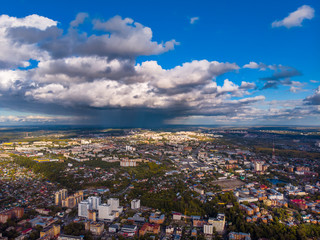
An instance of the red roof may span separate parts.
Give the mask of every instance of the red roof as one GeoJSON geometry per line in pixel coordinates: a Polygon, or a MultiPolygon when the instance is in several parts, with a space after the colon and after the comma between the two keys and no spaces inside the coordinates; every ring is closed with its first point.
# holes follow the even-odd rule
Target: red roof
{"type": "Polygon", "coordinates": [[[32,230],[32,228],[29,228],[27,229],[23,231],[22,230],[22,234],[26,234],[31,232],[32,230]]]}
{"type": "Polygon", "coordinates": [[[181,213],[175,212],[174,211],[173,215],[183,215],[181,213]]]}

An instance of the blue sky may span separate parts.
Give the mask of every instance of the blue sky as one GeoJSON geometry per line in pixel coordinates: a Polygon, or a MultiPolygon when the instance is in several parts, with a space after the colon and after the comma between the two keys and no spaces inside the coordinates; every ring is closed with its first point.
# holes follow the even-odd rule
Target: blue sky
{"type": "Polygon", "coordinates": [[[31,124],[36,123],[65,124],[92,124],[116,126],[149,126],[167,124],[176,124],[287,125],[319,125],[320,107],[320,46],[320,34],[319,1],[213,1],[104,1],[25,1],[2,2],[0,23],[3,52],[0,56],[0,124],[31,124]],[[89,66],[86,72],[80,72],[84,65],[89,66]],[[69,25],[75,18],[77,23],[69,25]]]}

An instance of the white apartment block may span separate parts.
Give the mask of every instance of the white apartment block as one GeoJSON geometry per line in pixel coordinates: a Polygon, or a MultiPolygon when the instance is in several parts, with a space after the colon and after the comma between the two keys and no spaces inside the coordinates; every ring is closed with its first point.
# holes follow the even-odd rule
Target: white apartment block
{"type": "Polygon", "coordinates": [[[139,199],[135,199],[131,201],[131,209],[139,209],[140,207],[140,200],[139,199]]]}
{"type": "Polygon", "coordinates": [[[98,219],[112,221],[122,213],[123,209],[123,207],[119,205],[119,199],[113,198],[108,199],[107,203],[102,204],[101,202],[101,198],[93,196],[88,198],[88,199],[83,201],[78,204],[78,216],[88,218],[89,214],[88,213],[89,210],[97,211],[98,213],[98,219]]]}
{"type": "Polygon", "coordinates": [[[100,197],[96,197],[92,196],[94,197],[89,197],[88,200],[90,204],[90,210],[98,210],[98,207],[101,203],[101,199],[100,197]]]}
{"type": "Polygon", "coordinates": [[[88,200],[87,200],[80,202],[78,205],[78,215],[79,217],[83,217],[87,218],[88,216],[88,210],[90,210],[90,204],[88,200]]]}

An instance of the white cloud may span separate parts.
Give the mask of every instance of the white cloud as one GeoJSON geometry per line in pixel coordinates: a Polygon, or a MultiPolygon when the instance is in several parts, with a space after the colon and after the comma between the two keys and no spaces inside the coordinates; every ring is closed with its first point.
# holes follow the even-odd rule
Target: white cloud
{"type": "Polygon", "coordinates": [[[258,64],[255,62],[251,62],[248,64],[246,64],[242,67],[244,68],[255,69],[259,68],[259,64],[258,64]]]}
{"type": "Polygon", "coordinates": [[[34,14],[21,18],[11,17],[7,15],[1,15],[0,18],[0,28],[9,28],[24,27],[28,27],[37,28],[41,30],[44,30],[52,26],[56,26],[58,22],[48,18],[34,14]]]}
{"type": "Polygon", "coordinates": [[[230,79],[225,79],[224,82],[223,86],[220,87],[220,86],[217,87],[218,93],[231,92],[237,91],[239,88],[239,86],[234,83],[230,81],[228,80],[230,79]]]}
{"type": "Polygon", "coordinates": [[[190,20],[190,24],[194,24],[195,22],[199,20],[199,17],[192,17],[190,20]]]}
{"type": "Polygon", "coordinates": [[[256,88],[256,84],[254,83],[242,81],[241,84],[240,88],[241,87],[243,89],[255,89],[256,88]]]}
{"type": "Polygon", "coordinates": [[[17,70],[0,70],[0,92],[3,91],[11,91],[13,92],[18,90],[23,86],[19,85],[24,81],[26,81],[26,76],[27,76],[26,72],[21,71],[17,70]]]}
{"type": "Polygon", "coordinates": [[[308,19],[310,20],[311,19],[315,16],[314,15],[315,10],[311,7],[307,5],[304,5],[300,7],[295,11],[291,13],[285,18],[281,20],[274,21],[272,24],[272,27],[279,27],[283,26],[287,28],[302,26],[302,24],[303,20],[308,19]]]}
{"type": "Polygon", "coordinates": [[[280,65],[268,65],[261,62],[259,63],[257,63],[253,61],[252,61],[247,64],[245,64],[242,68],[254,69],[258,69],[262,71],[263,71],[267,70],[265,69],[276,70],[280,68],[284,66],[280,65]]]}
{"type": "Polygon", "coordinates": [[[9,30],[12,29],[21,27],[30,28],[34,28],[42,31],[50,27],[57,25],[57,21],[51,20],[51,19],[33,14],[23,18],[10,17],[7,15],[1,15],[0,18],[0,68],[8,68],[20,66],[25,67],[29,65],[29,59],[43,59],[48,58],[48,54],[45,52],[39,49],[33,44],[23,44],[15,43],[8,35],[9,30]]]}
{"type": "Polygon", "coordinates": [[[290,92],[295,93],[301,90],[301,88],[299,87],[291,86],[290,88],[290,92]]]}
{"type": "Polygon", "coordinates": [[[211,81],[216,77],[224,73],[240,69],[236,63],[223,63],[215,61],[210,62],[206,60],[199,61],[195,60],[194,61],[185,63],[181,66],[177,66],[171,69],[167,70],[164,69],[154,61],[149,61],[139,64],[135,67],[138,74],[138,78],[145,79],[149,81],[152,80],[153,84],[158,88],[165,89],[169,89],[176,88],[180,86],[197,85],[202,85],[206,84],[211,81]]]}

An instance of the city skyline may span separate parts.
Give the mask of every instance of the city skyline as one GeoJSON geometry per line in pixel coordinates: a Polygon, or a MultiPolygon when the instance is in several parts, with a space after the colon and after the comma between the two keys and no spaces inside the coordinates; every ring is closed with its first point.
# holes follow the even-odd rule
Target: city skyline
{"type": "Polygon", "coordinates": [[[140,1],[136,4],[129,1],[110,2],[100,1],[51,1],[44,3],[40,1],[16,1],[3,4],[0,20],[0,125],[53,124],[76,124],[106,126],[133,126],[146,127],[172,125],[319,125],[320,112],[319,39],[319,2],[312,1],[241,1],[229,1],[224,3],[216,1],[185,1],[183,5],[177,2],[164,1],[160,4],[150,1],[140,1]]]}

